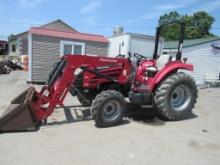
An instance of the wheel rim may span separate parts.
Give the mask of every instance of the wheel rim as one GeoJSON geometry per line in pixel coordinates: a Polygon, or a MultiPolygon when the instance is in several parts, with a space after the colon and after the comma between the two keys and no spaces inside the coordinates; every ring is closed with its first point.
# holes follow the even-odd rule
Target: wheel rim
{"type": "Polygon", "coordinates": [[[115,100],[111,100],[107,102],[103,107],[103,117],[104,121],[109,122],[111,122],[118,118],[120,116],[122,108],[119,102],[115,100]]]}
{"type": "Polygon", "coordinates": [[[189,87],[185,85],[180,85],[176,87],[171,94],[171,106],[174,110],[178,111],[182,111],[186,109],[190,103],[192,96],[191,91],[189,87]]]}

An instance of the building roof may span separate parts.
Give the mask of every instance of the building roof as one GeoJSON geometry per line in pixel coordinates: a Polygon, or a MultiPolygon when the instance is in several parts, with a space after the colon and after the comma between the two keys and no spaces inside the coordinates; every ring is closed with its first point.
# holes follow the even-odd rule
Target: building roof
{"type": "Polygon", "coordinates": [[[57,20],[50,22],[46,24],[39,26],[42,28],[47,28],[47,26],[55,23],[60,23],[64,25],[69,28],[72,32],[78,32],[78,31],[66,23],[60,19],[57,19],[57,20]]]}
{"type": "MultiPolygon", "coordinates": [[[[155,40],[155,36],[147,35],[145,34],[133,33],[128,32],[130,33],[126,33],[124,34],[128,34],[134,37],[141,38],[143,38],[155,40]]],[[[160,40],[163,40],[163,37],[160,37],[160,40]]]]}
{"type": "Polygon", "coordinates": [[[32,27],[29,32],[32,34],[40,35],[45,36],[57,37],[64,38],[79,40],[86,41],[92,41],[97,42],[108,43],[107,37],[106,39],[104,36],[98,35],[88,34],[84,33],[74,32],[61,31],[48,29],[37,27],[32,27]]]}
{"type": "MultiPolygon", "coordinates": [[[[210,42],[218,40],[220,40],[220,37],[206,37],[208,38],[192,39],[188,40],[184,40],[183,44],[183,48],[194,46],[210,42]]],[[[177,49],[178,47],[178,45],[179,41],[165,41],[164,45],[164,49],[177,49]]]]}
{"type": "MultiPolygon", "coordinates": [[[[78,31],[63,21],[59,19],[52,21],[48,23],[41,25],[40,28],[46,28],[51,25],[56,23],[60,23],[64,25],[69,28],[72,32],[78,32],[78,31]]],[[[15,39],[19,36],[23,35],[24,34],[28,33],[28,31],[24,31],[24,32],[19,33],[15,35],[14,34],[15,39]]]]}
{"type": "MultiPolygon", "coordinates": [[[[144,34],[136,33],[126,32],[128,33],[124,33],[119,35],[109,37],[107,38],[112,38],[124,35],[130,35],[130,36],[144,39],[150,39],[155,40],[155,36],[148,35],[144,34]]],[[[163,37],[160,37],[160,40],[163,40],[163,37]]]]}

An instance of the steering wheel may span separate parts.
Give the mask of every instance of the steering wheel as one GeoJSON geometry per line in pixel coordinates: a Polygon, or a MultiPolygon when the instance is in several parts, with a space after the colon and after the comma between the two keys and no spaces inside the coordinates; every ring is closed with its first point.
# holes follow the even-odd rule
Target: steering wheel
{"type": "Polygon", "coordinates": [[[139,67],[140,62],[148,59],[147,58],[147,57],[144,56],[140,54],[136,53],[134,53],[134,56],[137,60],[137,64],[139,67]]]}

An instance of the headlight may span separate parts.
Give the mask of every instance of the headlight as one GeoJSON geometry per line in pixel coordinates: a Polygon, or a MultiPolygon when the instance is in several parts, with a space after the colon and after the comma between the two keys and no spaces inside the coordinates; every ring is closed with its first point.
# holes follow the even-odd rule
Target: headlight
{"type": "Polygon", "coordinates": [[[125,68],[123,71],[123,76],[127,76],[127,70],[125,68]]]}
{"type": "Polygon", "coordinates": [[[76,76],[82,73],[84,71],[80,68],[77,68],[74,72],[74,76],[76,76]]]}

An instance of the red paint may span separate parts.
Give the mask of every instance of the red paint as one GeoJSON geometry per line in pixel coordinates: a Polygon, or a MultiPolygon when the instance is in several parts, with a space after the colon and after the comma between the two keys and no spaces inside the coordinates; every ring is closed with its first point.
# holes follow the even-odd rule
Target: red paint
{"type": "MultiPolygon", "coordinates": [[[[164,68],[156,73],[154,77],[147,77],[145,74],[145,72],[147,68],[153,66],[151,67],[156,67],[156,61],[154,60],[150,60],[142,63],[139,67],[136,74],[136,81],[137,81],[142,84],[145,84],[147,87],[149,91],[153,91],[157,84],[161,82],[166,76],[173,72],[177,72],[180,69],[186,70],[193,71],[193,65],[184,63],[181,61],[172,61],[166,64],[164,68]]],[[[135,86],[133,90],[138,91],[140,91],[137,86],[135,86]]]]}
{"type": "MultiPolygon", "coordinates": [[[[64,106],[63,102],[72,85],[75,80],[74,72],[78,67],[84,66],[92,70],[97,69],[101,73],[109,74],[109,76],[115,79],[121,85],[125,84],[129,82],[132,66],[131,62],[125,58],[121,58],[97,57],[77,55],[67,55],[63,57],[67,62],[60,76],[51,87],[50,90],[47,85],[43,87],[40,92],[35,91],[36,99],[32,101],[31,105],[34,112],[38,121],[46,118],[52,114],[57,105],[64,106]]],[[[132,90],[138,92],[146,92],[146,88],[149,91],[153,91],[158,83],[160,83],[165,77],[173,72],[177,72],[179,69],[183,69],[193,71],[193,65],[184,63],[181,61],[175,61],[167,63],[163,69],[159,71],[152,77],[147,77],[146,72],[147,67],[156,67],[156,60],[146,60],[141,63],[136,72],[135,82],[133,86],[132,90]],[[145,85],[145,88],[141,88],[141,85],[145,85]]],[[[86,89],[86,87],[95,88],[99,85],[107,82],[111,83],[111,81],[105,78],[99,77],[93,73],[86,71],[85,70],[83,78],[83,85],[86,89]]]]}
{"type": "MultiPolygon", "coordinates": [[[[114,78],[121,84],[127,83],[130,75],[131,64],[128,59],[122,58],[96,57],[85,56],[79,55],[67,55],[62,58],[66,59],[67,63],[61,75],[52,86],[49,90],[47,86],[43,87],[40,92],[35,91],[36,100],[31,103],[32,109],[34,109],[34,112],[38,121],[46,118],[53,113],[54,109],[57,105],[63,106],[63,102],[75,78],[74,75],[74,71],[81,66],[87,66],[88,68],[93,69],[96,67],[101,67],[106,65],[110,65],[110,67],[99,72],[106,72],[114,74],[118,74],[119,76],[114,78]],[[127,71],[126,75],[123,74],[123,70],[127,71]]],[[[97,87],[97,85],[110,81],[104,78],[94,78],[97,76],[92,73],[85,71],[84,80],[84,86],[97,87]]]]}
{"type": "Polygon", "coordinates": [[[45,36],[58,37],[72,39],[86,41],[93,41],[97,42],[108,43],[108,39],[106,37],[99,35],[88,34],[84,33],[74,32],[60,31],[56,30],[48,29],[37,27],[33,27],[30,29],[30,33],[33,34],[41,35],[45,36]]]}

